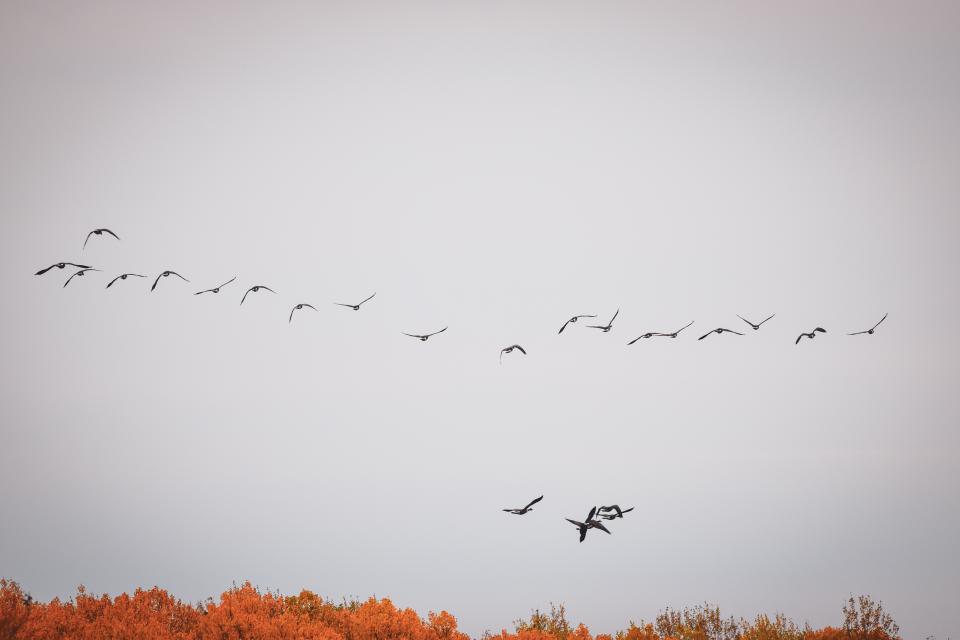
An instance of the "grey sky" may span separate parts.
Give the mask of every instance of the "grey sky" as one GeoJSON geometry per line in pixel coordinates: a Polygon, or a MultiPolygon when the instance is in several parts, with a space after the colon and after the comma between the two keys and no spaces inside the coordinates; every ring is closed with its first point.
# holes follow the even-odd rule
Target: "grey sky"
{"type": "Polygon", "coordinates": [[[779,610],[817,626],[836,622],[849,592],[881,597],[908,637],[959,636],[960,525],[957,241],[960,236],[960,11],[955,3],[436,3],[3,3],[0,7],[0,262],[5,300],[0,327],[0,570],[40,598],[69,595],[77,584],[112,593],[155,584],[196,600],[244,579],[287,592],[306,587],[330,596],[378,594],[419,610],[448,608],[470,634],[498,628],[554,600],[597,633],[706,599],[737,616],[779,610]],[[581,545],[567,522],[601,501],[637,506],[637,513],[581,545]],[[31,274],[54,261],[82,259],[107,271],[61,286],[69,273],[31,274]],[[559,325],[573,313],[610,314],[622,308],[611,334],[559,325]],[[174,268],[192,283],[127,281],[105,291],[106,279],[125,271],[154,274],[174,268]],[[733,314],[759,319],[778,313],[759,333],[694,339],[715,326],[745,327],[733,314]],[[624,343],[646,331],[670,330],[697,321],[680,339],[624,343]],[[545,500],[523,519],[499,512],[543,493],[545,500]],[[449,331],[425,344],[399,335],[447,326],[449,331]],[[280,294],[238,302],[252,284],[268,284],[280,294]],[[95,238],[79,253],[86,232],[107,225],[123,239],[95,238]],[[845,337],[887,313],[891,316],[874,336],[845,337]],[[378,294],[359,314],[330,304],[378,294]],[[795,335],[819,325],[830,333],[795,347],[795,335]],[[529,350],[498,362],[499,348],[517,342],[529,350]],[[239,276],[218,296],[190,294],[239,276]],[[320,309],[286,322],[297,301],[320,309]]]}

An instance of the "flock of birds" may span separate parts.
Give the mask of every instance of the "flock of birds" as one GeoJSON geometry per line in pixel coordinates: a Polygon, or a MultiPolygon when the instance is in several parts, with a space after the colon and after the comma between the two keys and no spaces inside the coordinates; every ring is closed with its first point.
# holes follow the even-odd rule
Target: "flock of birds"
{"type": "MultiPolygon", "coordinates": [[[[62,270],[69,266],[78,269],[63,283],[65,288],[74,278],[83,277],[86,273],[102,271],[91,266],[72,262],[59,262],[39,270],[34,274],[40,276],[54,269],[62,270]]],[[[677,338],[680,333],[694,324],[692,321],[673,332],[647,332],[629,341],[626,345],[631,346],[640,340],[658,337],[677,338]]],[[[156,276],[150,288],[151,293],[155,290],[162,279],[174,276],[189,284],[190,280],[173,270],[165,270],[156,276]]],[[[119,241],[119,235],[107,228],[97,228],[87,234],[81,251],[85,250],[90,239],[95,236],[100,237],[106,234],[119,241]]],[[[247,289],[241,298],[239,305],[243,305],[249,294],[265,291],[276,294],[275,290],[263,284],[257,284],[247,289]]],[[[743,333],[724,327],[718,327],[700,336],[697,340],[703,340],[712,335],[734,334],[742,337],[743,333]]],[[[130,278],[149,278],[145,274],[122,273],[109,281],[106,285],[107,290],[119,281],[124,281],[130,278]]],[[[562,334],[569,325],[578,323],[582,319],[596,318],[596,315],[580,314],[570,317],[560,328],[557,335],[562,334]]],[[[425,342],[431,337],[447,331],[448,326],[438,330],[423,334],[401,332],[402,334],[425,342]]],[[[597,329],[605,333],[610,332],[619,313],[619,308],[606,324],[587,325],[588,328],[597,329]]],[[[827,333],[826,329],[818,326],[808,332],[801,332],[794,341],[797,345],[803,338],[814,339],[818,333],[827,333]]],[[[516,350],[526,356],[527,352],[520,344],[514,344],[500,349],[500,361],[502,365],[503,355],[512,353],[516,350]]],[[[308,303],[298,303],[292,307],[288,317],[288,323],[292,323],[294,313],[300,310],[309,309],[316,312],[317,308],[308,303]]],[[[375,297],[376,292],[356,304],[337,302],[333,304],[359,311],[361,307],[375,297]]],[[[235,277],[215,287],[198,291],[193,295],[199,295],[208,293],[219,294],[222,288],[236,281],[235,277]]],[[[847,333],[851,336],[862,335],[872,335],[880,324],[886,319],[888,314],[884,314],[882,318],[869,329],[847,333]]],[[[739,315],[736,316],[754,330],[759,330],[761,326],[774,318],[776,314],[771,315],[759,323],[755,323],[739,315]]]]}
{"type": "MultiPolygon", "coordinates": [[[[607,533],[612,533],[600,520],[611,521],[622,517],[634,508],[621,509],[618,504],[608,506],[592,507],[584,521],[565,518],[578,529],[580,542],[584,541],[589,529],[598,529],[607,533]]],[[[77,269],[64,283],[65,288],[74,278],[83,277],[86,273],[101,271],[91,266],[72,262],[59,262],[36,272],[37,277],[55,269],[62,270],[70,266],[77,269]]],[[[641,340],[659,337],[676,339],[681,332],[693,325],[692,321],[672,332],[647,332],[629,341],[626,345],[632,345],[641,340]]],[[[188,279],[176,271],[166,270],[156,276],[150,288],[152,293],[163,279],[174,276],[187,283],[188,279]]],[[[247,289],[241,298],[240,305],[244,304],[248,296],[263,291],[277,295],[275,290],[263,284],[257,284],[247,289]]],[[[81,250],[84,250],[92,237],[106,234],[118,240],[119,236],[108,228],[97,228],[88,233],[81,250]]],[[[502,510],[515,515],[524,515],[533,510],[533,506],[543,499],[542,495],[521,508],[511,508],[502,510]]],[[[703,340],[712,335],[734,334],[741,336],[745,334],[725,327],[718,327],[700,336],[697,340],[703,340]]],[[[107,290],[117,282],[133,278],[149,278],[145,274],[121,273],[106,283],[107,290]]],[[[567,327],[582,320],[596,318],[596,315],[581,314],[570,317],[560,328],[557,335],[562,334],[567,327]]],[[[236,280],[236,276],[217,286],[198,291],[193,295],[216,294],[236,280]]],[[[610,332],[619,313],[619,308],[606,324],[587,325],[587,328],[597,329],[605,333],[610,332]]],[[[359,311],[363,305],[376,297],[374,293],[357,303],[335,302],[336,305],[359,311]]],[[[423,334],[400,332],[404,335],[423,341],[448,330],[446,326],[439,330],[423,334]]],[[[819,326],[808,332],[802,332],[795,340],[796,345],[804,338],[813,339],[820,333],[826,333],[826,329],[819,326]]],[[[300,302],[293,306],[288,317],[288,323],[292,322],[295,312],[305,309],[318,310],[312,304],[300,302]]],[[[502,365],[503,355],[512,353],[516,350],[525,355],[527,351],[518,343],[500,349],[500,361],[502,365]]],[[[846,334],[851,336],[862,335],[872,335],[880,324],[888,317],[885,315],[869,329],[846,334]]],[[[739,315],[740,319],[755,331],[776,316],[772,314],[757,324],[739,315]]]]}
{"type": "MultiPolygon", "coordinates": [[[[633,511],[633,507],[621,509],[619,505],[614,504],[609,506],[593,506],[584,521],[564,518],[578,529],[580,543],[585,540],[587,533],[590,529],[598,529],[611,535],[611,531],[597,518],[609,521],[619,518],[623,518],[623,514],[633,511]]],[[[502,511],[516,515],[524,515],[533,510],[533,506],[542,500],[544,496],[542,495],[521,508],[507,508],[502,511]]]]}

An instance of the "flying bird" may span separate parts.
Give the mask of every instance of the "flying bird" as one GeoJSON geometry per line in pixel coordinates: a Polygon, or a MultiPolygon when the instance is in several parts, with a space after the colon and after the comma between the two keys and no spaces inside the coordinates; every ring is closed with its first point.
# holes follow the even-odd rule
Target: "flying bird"
{"type": "Polygon", "coordinates": [[[873,327],[869,329],[864,331],[860,331],[847,334],[852,336],[855,335],[867,334],[872,335],[877,327],[885,320],[888,314],[885,314],[881,320],[876,323],[873,327]]]}
{"type": "Polygon", "coordinates": [[[693,324],[692,322],[672,333],[650,332],[641,335],[627,343],[629,346],[642,339],[648,339],[652,337],[658,337],[656,336],[665,337],[676,338],[679,333],[693,324]]]}
{"type": "Polygon", "coordinates": [[[64,284],[63,287],[66,287],[69,283],[74,277],[82,277],[86,272],[91,271],[100,271],[99,269],[89,268],[85,268],[76,272],[69,277],[64,284]]]}
{"type": "Polygon", "coordinates": [[[307,303],[301,303],[294,306],[291,311],[289,316],[288,323],[293,321],[292,320],[293,313],[297,310],[303,309],[304,307],[309,308],[317,312],[317,309],[311,305],[307,303]]]}
{"type": "Polygon", "coordinates": [[[90,231],[86,237],[82,250],[86,247],[87,243],[92,235],[101,236],[104,232],[112,236],[118,240],[121,240],[114,232],[106,228],[93,229],[95,230],[90,231]]]}
{"type": "Polygon", "coordinates": [[[580,537],[579,539],[581,543],[583,542],[589,529],[596,528],[604,531],[609,534],[611,533],[602,523],[594,519],[597,509],[596,507],[593,507],[590,512],[584,523],[567,518],[565,519],[579,529],[580,537]]]}
{"type": "Polygon", "coordinates": [[[562,333],[567,326],[567,325],[575,323],[582,318],[594,318],[598,316],[594,315],[575,315],[565,322],[558,332],[558,335],[562,333]]]}
{"type": "Polygon", "coordinates": [[[506,512],[517,515],[523,515],[532,510],[533,510],[533,505],[539,502],[544,498],[543,494],[541,496],[535,499],[528,503],[525,507],[521,508],[503,509],[504,512],[506,512]]]}
{"type": "Polygon", "coordinates": [[[441,333],[447,330],[448,327],[444,327],[444,328],[438,331],[428,334],[423,335],[417,334],[412,334],[401,332],[405,335],[419,339],[422,341],[426,341],[430,337],[437,334],[441,333]]]}
{"type": "Polygon", "coordinates": [[[272,293],[276,294],[276,292],[268,287],[264,285],[256,285],[247,290],[244,294],[241,300],[241,306],[248,294],[252,292],[255,293],[262,289],[269,291],[272,293]]]}
{"type": "Polygon", "coordinates": [[[729,329],[721,328],[716,328],[697,339],[702,340],[712,334],[717,333],[715,334],[731,333],[742,336],[743,334],[729,329]]]}
{"type": "Polygon", "coordinates": [[[613,505],[609,506],[603,506],[599,507],[598,512],[599,517],[601,517],[607,520],[612,520],[618,518],[623,518],[623,514],[634,510],[633,506],[627,509],[622,509],[617,505],[613,505]]]}
{"type": "Polygon", "coordinates": [[[361,305],[373,298],[377,294],[375,293],[370,296],[362,301],[356,304],[338,303],[333,303],[339,306],[343,306],[351,308],[355,311],[357,311],[360,309],[361,305]]]}
{"type": "Polygon", "coordinates": [[[515,348],[525,355],[527,354],[523,347],[518,344],[513,345],[508,347],[503,348],[500,353],[500,362],[502,365],[502,355],[511,353],[515,348]]]}
{"type": "Polygon", "coordinates": [[[613,322],[619,313],[619,308],[610,320],[606,325],[588,325],[589,328],[596,328],[600,329],[604,332],[608,332],[611,330],[613,322]]]}
{"type": "Polygon", "coordinates": [[[154,291],[160,279],[168,277],[171,275],[175,275],[185,281],[189,283],[190,281],[185,278],[177,272],[167,270],[158,275],[151,288],[151,292],[154,291]]]}
{"type": "Polygon", "coordinates": [[[118,280],[126,280],[129,276],[144,278],[148,276],[132,273],[125,273],[116,277],[107,284],[105,288],[109,288],[118,280]]]}
{"type": "Polygon", "coordinates": [[[808,333],[802,333],[796,338],[795,344],[799,344],[801,338],[806,337],[812,339],[816,337],[816,332],[822,333],[826,333],[826,330],[820,327],[816,327],[814,330],[808,333]]]}
{"type": "Polygon", "coordinates": [[[738,319],[739,318],[749,325],[755,330],[757,330],[765,323],[774,317],[777,314],[773,314],[764,320],[757,324],[755,324],[743,317],[737,314],[738,319]]]}
{"type": "Polygon", "coordinates": [[[91,267],[87,265],[82,265],[74,263],[68,262],[60,262],[52,265],[46,268],[40,270],[35,273],[36,276],[42,275],[54,268],[63,269],[67,266],[71,266],[80,269],[90,269],[91,267]]]}
{"type": "Polygon", "coordinates": [[[193,295],[198,295],[210,292],[215,293],[219,293],[220,289],[236,280],[236,275],[233,278],[222,284],[214,288],[197,292],[193,295]]]}

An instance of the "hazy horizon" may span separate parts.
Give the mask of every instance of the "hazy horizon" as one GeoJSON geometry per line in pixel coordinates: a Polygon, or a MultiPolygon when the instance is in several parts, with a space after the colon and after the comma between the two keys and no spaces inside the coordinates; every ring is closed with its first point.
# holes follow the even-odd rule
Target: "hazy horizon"
{"type": "Polygon", "coordinates": [[[848,594],[871,594],[895,617],[905,638],[960,637],[960,483],[958,290],[960,221],[960,6],[949,3],[679,3],[206,3],[0,3],[0,146],[4,311],[0,327],[0,571],[40,599],[71,595],[78,584],[110,594],[156,584],[190,601],[217,594],[234,581],[332,596],[387,596],[418,611],[448,609],[473,636],[562,601],[570,617],[601,633],[673,608],[709,601],[735,617],[782,611],[800,623],[838,624],[848,594]],[[637,508],[581,544],[569,523],[602,502],[637,508]],[[71,271],[33,272],[64,259],[104,269],[62,286],[71,271]],[[611,333],[561,324],[573,314],[595,314],[604,323],[620,308],[611,333]],[[626,342],[648,331],[673,331],[694,320],[679,338],[626,342]],[[543,493],[547,497],[526,517],[502,513],[543,493]],[[164,280],[149,294],[153,277],[171,268],[192,281],[164,280]],[[89,230],[107,226],[122,238],[95,237],[80,251],[89,230]],[[301,301],[318,308],[287,323],[290,308],[301,301]],[[425,343],[400,335],[448,327],[425,343]],[[358,313],[332,304],[359,300],[377,293],[358,313]],[[829,332],[795,346],[796,336],[817,326],[829,332]],[[500,348],[516,343],[529,351],[498,360],[500,348]],[[746,333],[696,338],[719,325],[746,333]],[[845,335],[865,329],[890,312],[874,336],[845,335]],[[103,287],[123,271],[149,275],[103,287]],[[241,295],[256,283],[277,289],[271,294],[241,295]],[[758,321],[777,314],[755,332],[735,316],[758,321]],[[237,275],[220,293],[194,296],[237,275]]]}

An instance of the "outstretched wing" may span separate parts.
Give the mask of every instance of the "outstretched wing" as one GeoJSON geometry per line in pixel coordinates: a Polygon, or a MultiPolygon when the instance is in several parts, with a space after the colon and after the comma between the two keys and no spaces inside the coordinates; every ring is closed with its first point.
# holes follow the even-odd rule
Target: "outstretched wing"
{"type": "Polygon", "coordinates": [[[351,308],[355,305],[343,303],[334,303],[335,305],[348,307],[351,308]]]}
{"type": "Polygon", "coordinates": [[[710,335],[716,331],[714,330],[712,330],[698,338],[698,340],[702,340],[710,335]]]}
{"type": "Polygon", "coordinates": [[[593,519],[596,513],[597,508],[594,506],[589,513],[588,517],[586,519],[587,523],[588,522],[593,519]]]}
{"type": "Polygon", "coordinates": [[[90,231],[86,237],[83,245],[82,250],[84,250],[86,245],[90,238],[94,233],[94,231],[90,231]]]}
{"type": "Polygon", "coordinates": [[[418,339],[423,337],[421,335],[411,334],[403,332],[400,332],[404,335],[411,337],[418,338],[418,339]]]}
{"type": "Polygon", "coordinates": [[[772,315],[762,321],[758,326],[760,326],[774,317],[775,317],[776,314],[772,314],[772,315]]]}
{"type": "Polygon", "coordinates": [[[427,333],[428,337],[431,336],[441,333],[447,330],[448,328],[449,327],[444,327],[444,328],[438,331],[428,334],[427,333]]]}
{"type": "Polygon", "coordinates": [[[732,333],[738,335],[745,335],[742,333],[738,332],[728,329],[724,328],[724,332],[732,333]]]}
{"type": "Polygon", "coordinates": [[[563,325],[558,332],[558,335],[562,333],[566,327],[570,322],[570,320],[567,320],[563,325]]]}
{"type": "Polygon", "coordinates": [[[235,276],[226,282],[218,286],[217,289],[221,288],[231,283],[236,280],[236,276],[235,276]]]}
{"type": "Polygon", "coordinates": [[[76,272],[69,277],[65,282],[63,286],[64,287],[66,287],[73,278],[77,275],[83,272],[82,270],[76,272]]]}
{"type": "Polygon", "coordinates": [[[121,275],[116,277],[109,282],[106,286],[105,288],[109,288],[118,280],[122,277],[122,273],[121,275]]]}
{"type": "Polygon", "coordinates": [[[176,272],[172,271],[168,272],[173,275],[175,275],[180,278],[186,282],[189,282],[189,280],[184,277],[180,274],[176,272]]]}
{"type": "Polygon", "coordinates": [[[869,330],[863,330],[865,331],[860,331],[852,333],[848,333],[849,336],[859,335],[869,333],[869,330]]]}
{"type": "Polygon", "coordinates": [[[36,276],[42,275],[49,271],[51,269],[58,265],[55,264],[40,270],[35,273],[36,276]]]}
{"type": "Polygon", "coordinates": [[[607,326],[610,326],[616,318],[618,316],[619,312],[620,309],[618,308],[614,315],[609,322],[607,326]]]}
{"type": "Polygon", "coordinates": [[[242,305],[245,300],[245,299],[250,292],[251,292],[253,288],[252,287],[246,291],[242,297],[240,305],[242,305]]]}
{"type": "Polygon", "coordinates": [[[888,314],[889,313],[885,313],[885,314],[881,320],[877,323],[874,325],[873,329],[876,329],[886,318],[888,314]]]}
{"type": "Polygon", "coordinates": [[[115,238],[115,239],[120,240],[119,236],[117,236],[114,232],[109,229],[104,228],[100,230],[109,234],[115,238]]]}
{"type": "Polygon", "coordinates": [[[627,345],[629,346],[633,344],[642,338],[644,336],[640,336],[628,342],[627,345]]]}
{"type": "Polygon", "coordinates": [[[155,280],[155,281],[151,287],[151,292],[154,291],[159,281],[159,280],[162,276],[162,274],[159,274],[155,280]]]}
{"type": "Polygon", "coordinates": [[[611,534],[611,533],[601,522],[597,521],[596,520],[593,524],[594,527],[599,529],[609,534],[611,534]]]}
{"type": "Polygon", "coordinates": [[[363,304],[373,298],[376,294],[376,292],[370,296],[359,303],[358,304],[357,306],[359,306],[363,304]]]}
{"type": "Polygon", "coordinates": [[[797,338],[795,342],[795,344],[799,344],[799,342],[801,339],[803,337],[808,334],[801,333],[797,338]]]}
{"type": "Polygon", "coordinates": [[[533,500],[524,507],[524,509],[528,509],[535,504],[539,502],[543,499],[544,495],[541,495],[541,496],[533,500]]]}
{"type": "MultiPolygon", "coordinates": [[[[694,321],[692,321],[686,325],[678,330],[673,334],[668,334],[671,335],[676,335],[694,324],[694,321]]],[[[660,335],[669,335],[667,334],[657,334],[660,335]]]]}
{"type": "Polygon", "coordinates": [[[523,347],[519,345],[514,345],[516,349],[517,349],[526,356],[527,353],[523,347]]]}

